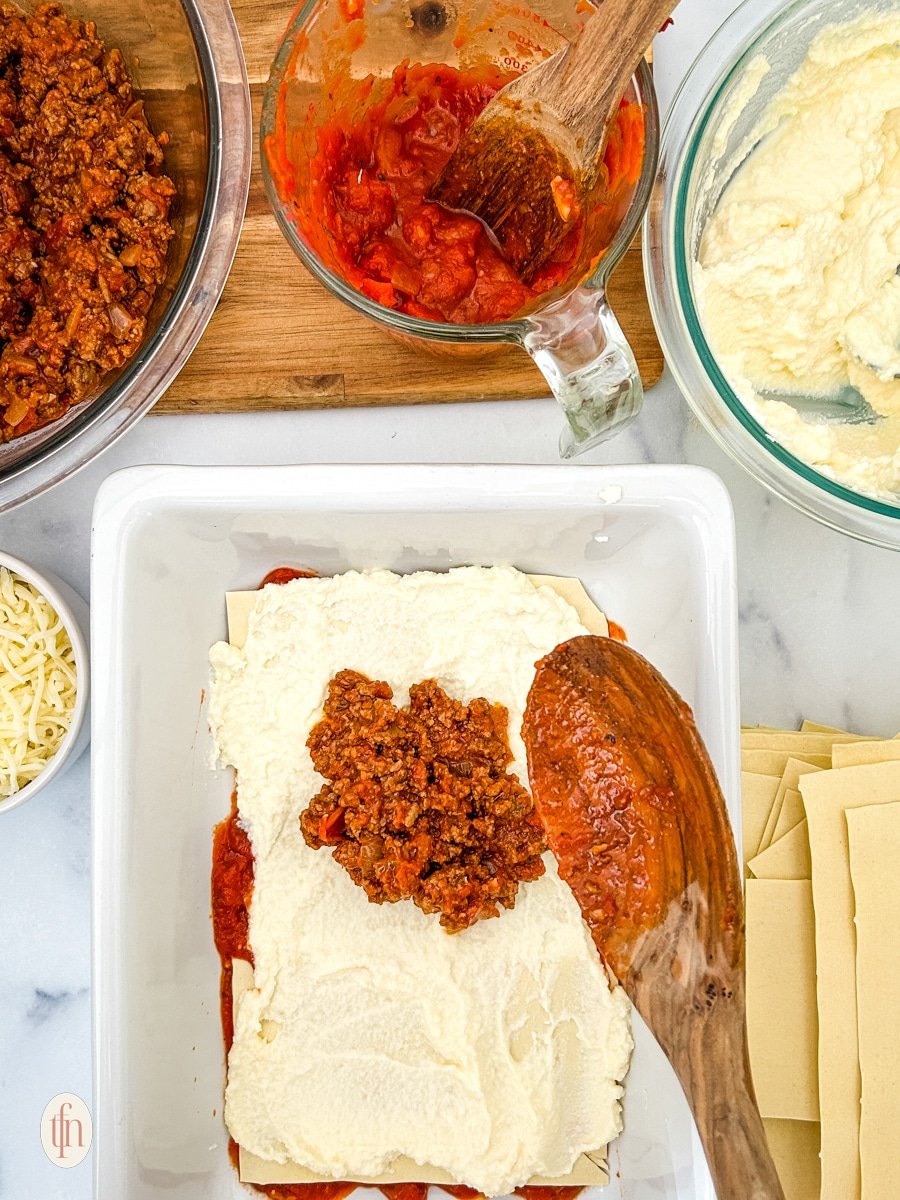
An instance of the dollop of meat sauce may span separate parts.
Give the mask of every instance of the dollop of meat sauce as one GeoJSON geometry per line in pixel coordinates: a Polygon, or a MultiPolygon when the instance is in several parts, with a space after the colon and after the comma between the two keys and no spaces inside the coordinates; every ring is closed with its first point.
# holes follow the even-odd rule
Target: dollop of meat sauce
{"type": "Polygon", "coordinates": [[[515,905],[519,883],[542,876],[545,844],[530,794],[507,769],[513,759],[507,738],[508,714],[504,706],[479,698],[466,705],[449,697],[433,679],[412,686],[408,708],[395,707],[390,686],[345,669],[331,680],[322,718],[312,730],[307,742],[316,770],[328,781],[299,818],[303,837],[311,848],[333,847],[333,855],[375,904],[410,899],[425,913],[440,913],[440,924],[449,932],[457,932],[515,905]]]}

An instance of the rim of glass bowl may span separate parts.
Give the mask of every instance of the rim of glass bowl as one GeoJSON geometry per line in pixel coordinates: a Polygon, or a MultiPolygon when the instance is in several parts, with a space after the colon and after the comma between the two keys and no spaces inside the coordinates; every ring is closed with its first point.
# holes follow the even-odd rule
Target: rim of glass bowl
{"type": "MultiPolygon", "coordinates": [[[[528,331],[527,316],[488,324],[470,325],[431,321],[386,308],[362,294],[322,263],[303,240],[287,213],[288,203],[281,198],[269,167],[265,144],[274,129],[278,93],[293,59],[295,40],[320,0],[307,0],[294,16],[274,59],[265,90],[259,136],[259,155],[267,199],[284,237],[312,275],[345,303],[374,320],[404,333],[444,342],[507,342],[520,339],[528,331]]],[[[603,287],[637,232],[651,195],[659,157],[660,125],[658,104],[648,63],[643,59],[635,73],[638,97],[645,110],[645,145],[641,173],[624,219],[596,268],[550,305],[564,305],[568,296],[579,286],[594,289],[603,287]]]]}
{"type": "MultiPolygon", "coordinates": [[[[787,7],[766,18],[753,32],[744,46],[724,69],[697,114],[682,143],[684,147],[674,180],[675,199],[673,211],[672,243],[675,263],[675,291],[687,329],[701,367],[718,395],[731,413],[765,451],[803,480],[856,510],[872,513],[894,520],[900,519],[900,507],[857,492],[829,478],[792,454],[768,434],[765,429],[747,410],[731,387],[710,350],[694,300],[690,279],[689,264],[693,257],[689,246],[686,218],[692,175],[704,135],[724,93],[777,29],[783,34],[786,27],[816,5],[820,0],[794,0],[787,7]]],[[[719,37],[756,8],[756,0],[744,0],[702,50],[673,101],[672,111],[719,37]]],[[[816,512],[812,515],[837,529],[871,541],[879,541],[879,535],[868,528],[847,530],[838,516],[816,512]]],[[[802,507],[796,498],[784,495],[777,485],[758,475],[742,456],[739,461],[750,473],[795,505],[802,507]]],[[[684,388],[689,401],[708,426],[706,418],[692,398],[692,389],[684,388]]],[[[669,120],[663,138],[663,154],[667,148],[665,135],[672,132],[669,120]]],[[[736,448],[726,444],[729,453],[736,457],[736,448]]]]}
{"type": "Polygon", "coordinates": [[[181,370],[207,326],[226,283],[237,248],[250,182],[252,131],[249,87],[239,34],[227,0],[182,0],[206,88],[210,148],[206,190],[194,237],[181,275],[154,334],[130,361],[106,393],[102,393],[60,431],[0,477],[0,512],[13,508],[75,474],[109,448],[152,407],[181,370]]]}

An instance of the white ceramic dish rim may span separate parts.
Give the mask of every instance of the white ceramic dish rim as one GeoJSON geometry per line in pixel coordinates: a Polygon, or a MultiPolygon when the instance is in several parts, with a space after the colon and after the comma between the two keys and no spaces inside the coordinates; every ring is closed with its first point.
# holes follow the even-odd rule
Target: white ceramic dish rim
{"type": "MultiPolygon", "coordinates": [[[[93,756],[93,957],[95,1196],[104,1200],[112,1187],[126,1188],[137,1163],[128,1097],[149,1082],[130,1074],[128,1031],[134,1020],[125,951],[131,918],[117,904],[141,893],[125,865],[129,783],[124,748],[128,743],[119,646],[129,605],[130,532],[165,513],[166,502],[191,526],[191,536],[229,542],[228,530],[237,524],[243,537],[255,512],[289,514],[295,523],[305,513],[349,519],[373,509],[380,520],[424,513],[448,518],[519,511],[529,526],[549,509],[603,525],[605,509],[619,507],[630,522],[620,548],[627,554],[637,521],[657,530],[659,520],[676,519],[689,546],[689,560],[677,558],[687,595],[696,596],[701,606],[688,618],[695,629],[689,671],[711,680],[693,701],[705,708],[714,740],[711,749],[728,797],[739,842],[739,810],[736,582],[733,516],[726,488],[712,472],[697,467],[360,466],[296,467],[136,467],[115,474],[101,488],[95,509],[93,537],[93,622],[97,633],[94,716],[105,735],[93,756]]],[[[590,1194],[598,1200],[715,1200],[696,1130],[672,1120],[672,1112],[664,1108],[654,1144],[626,1147],[621,1137],[610,1151],[611,1186],[590,1194]],[[666,1153],[665,1146],[678,1148],[663,1192],[654,1166],[647,1176],[643,1157],[666,1153]]],[[[206,1194],[184,1178],[164,1172],[168,1187],[191,1198],[206,1194]]],[[[654,1074],[652,1088],[631,1082],[636,1105],[659,1092],[661,1080],[654,1074]]],[[[158,1194],[141,1171],[140,1197],[158,1194]]],[[[678,1086],[656,1050],[666,1074],[664,1092],[678,1086]]],[[[681,657],[679,638],[668,638],[669,652],[681,657]]],[[[176,565],[167,542],[163,569],[176,565]]],[[[236,1181],[228,1195],[243,1195],[236,1181]]],[[[422,554],[435,553],[432,545],[420,547],[422,554]]]]}
{"type": "MultiPolygon", "coordinates": [[[[90,674],[88,642],[73,609],[73,601],[84,606],[83,619],[87,618],[87,606],[81,598],[61,580],[43,574],[29,564],[11,555],[0,551],[0,565],[19,575],[42,594],[50,603],[62,620],[70,639],[75,657],[77,678],[75,703],[70,726],[52,758],[37,777],[11,796],[0,801],[0,814],[10,811],[34,797],[76,760],[72,757],[87,715],[90,686],[90,674]]],[[[78,747],[79,755],[86,742],[86,738],[78,747]]]]}

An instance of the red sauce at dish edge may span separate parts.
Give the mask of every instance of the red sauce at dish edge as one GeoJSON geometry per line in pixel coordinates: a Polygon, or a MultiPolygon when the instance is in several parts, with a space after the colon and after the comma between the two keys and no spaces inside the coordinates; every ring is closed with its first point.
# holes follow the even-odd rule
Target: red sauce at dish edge
{"type": "Polygon", "coordinates": [[[318,572],[308,569],[282,566],[273,569],[267,573],[258,586],[257,590],[261,590],[268,585],[282,585],[300,578],[318,578],[318,572]]]}
{"type": "MultiPolygon", "coordinates": [[[[491,64],[461,72],[442,64],[400,64],[389,85],[378,90],[372,76],[357,83],[354,101],[315,132],[316,148],[309,160],[309,187],[299,194],[296,161],[305,159],[304,140],[312,131],[287,129],[285,84],[279,97],[274,134],[267,140],[266,153],[280,194],[292,205],[297,228],[322,260],[361,293],[385,307],[431,321],[482,324],[507,319],[543,293],[564,282],[571,275],[583,242],[584,218],[579,219],[548,260],[528,283],[523,282],[476,218],[425,201],[426,194],[478,113],[514,75],[491,64]]],[[[643,158],[644,127],[642,106],[624,100],[607,144],[602,168],[609,195],[638,179],[643,158]]]]}

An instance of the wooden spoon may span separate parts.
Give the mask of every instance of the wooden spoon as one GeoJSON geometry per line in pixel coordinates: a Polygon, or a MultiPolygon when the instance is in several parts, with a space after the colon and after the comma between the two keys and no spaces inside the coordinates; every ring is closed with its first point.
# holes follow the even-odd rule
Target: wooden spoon
{"type": "Polygon", "coordinates": [[[492,232],[504,254],[526,281],[547,258],[578,217],[582,202],[595,182],[608,131],[627,86],[652,37],[675,6],[675,0],[604,0],[574,42],[507,85],[492,99],[461,140],[429,194],[429,198],[455,210],[466,210],[480,219],[492,232]]]}
{"type": "Polygon", "coordinates": [[[719,1200],[784,1200],[755,1101],[747,1052],[744,993],[744,942],[742,896],[735,848],[723,795],[688,706],[644,658],[613,639],[583,636],[562,644],[538,663],[523,725],[533,797],[561,875],[575,894],[598,950],[659,1042],[680,1079],[700,1132],[719,1200]]]}

